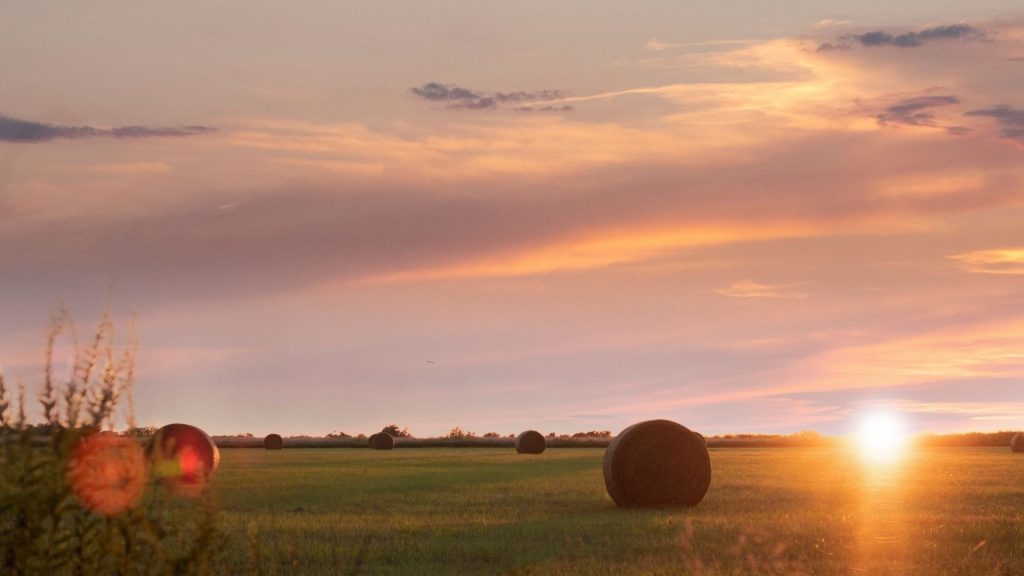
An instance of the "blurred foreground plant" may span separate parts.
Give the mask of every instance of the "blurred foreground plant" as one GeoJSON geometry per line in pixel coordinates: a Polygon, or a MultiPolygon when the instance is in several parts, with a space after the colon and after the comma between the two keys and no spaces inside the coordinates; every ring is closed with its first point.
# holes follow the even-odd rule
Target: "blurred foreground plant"
{"type": "Polygon", "coordinates": [[[131,391],[134,380],[136,341],[132,335],[120,349],[115,345],[113,325],[108,315],[104,315],[89,343],[80,347],[69,315],[64,310],[54,315],[47,337],[43,380],[38,397],[43,422],[29,425],[25,414],[26,392],[23,383],[17,386],[17,396],[0,373],[0,574],[33,576],[166,575],[218,574],[224,537],[218,527],[215,510],[208,490],[195,501],[174,497],[153,481],[137,438],[109,433],[116,423],[118,406],[124,404],[122,415],[130,431],[136,429],[131,391]],[[54,355],[61,336],[70,337],[72,352],[68,378],[58,383],[55,374],[54,355]]]}

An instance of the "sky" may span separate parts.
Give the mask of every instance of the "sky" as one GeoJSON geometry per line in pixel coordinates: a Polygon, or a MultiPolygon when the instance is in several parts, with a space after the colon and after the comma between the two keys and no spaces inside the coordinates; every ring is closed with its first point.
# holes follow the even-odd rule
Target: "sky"
{"type": "Polygon", "coordinates": [[[454,1],[394,2],[4,3],[0,9],[0,361],[5,376],[37,385],[50,315],[64,305],[85,333],[109,309],[121,338],[133,324],[139,341],[134,411],[141,426],[187,421],[215,434],[368,434],[395,423],[418,436],[440,435],[455,426],[478,433],[617,431],[641,419],[668,418],[705,433],[847,433],[862,413],[883,408],[903,415],[912,430],[942,432],[1024,429],[1024,13],[1018,0],[639,2],[526,0],[513,3],[454,1]]]}

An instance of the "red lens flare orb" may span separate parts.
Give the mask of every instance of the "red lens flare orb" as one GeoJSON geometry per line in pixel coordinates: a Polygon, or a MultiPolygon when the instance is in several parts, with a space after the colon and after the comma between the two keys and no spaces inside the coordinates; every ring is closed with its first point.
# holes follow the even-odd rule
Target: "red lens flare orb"
{"type": "Polygon", "coordinates": [[[110,432],[102,432],[88,435],[80,440],[73,451],[67,475],[73,493],[83,507],[103,515],[116,515],[135,507],[141,499],[147,480],[146,462],[142,448],[132,439],[118,436],[110,432]]]}
{"type": "Polygon", "coordinates": [[[147,449],[147,453],[152,464],[154,477],[174,492],[187,495],[196,495],[203,491],[219,464],[219,450],[207,434],[199,428],[186,424],[175,423],[160,428],[152,439],[147,449]]]}

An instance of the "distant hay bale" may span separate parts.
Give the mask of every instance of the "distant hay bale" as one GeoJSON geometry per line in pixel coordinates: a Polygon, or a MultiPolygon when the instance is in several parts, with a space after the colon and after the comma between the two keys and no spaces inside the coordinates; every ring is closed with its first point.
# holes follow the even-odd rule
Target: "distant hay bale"
{"type": "Polygon", "coordinates": [[[153,466],[153,471],[156,478],[173,490],[188,493],[196,493],[203,489],[218,467],[220,456],[217,446],[203,430],[187,424],[176,423],[163,426],[155,433],[146,449],[146,454],[153,466]]]}
{"type": "Polygon", "coordinates": [[[368,444],[370,448],[378,450],[390,450],[394,448],[394,438],[388,434],[381,432],[370,436],[368,440],[368,444]]]}
{"type": "Polygon", "coordinates": [[[622,431],[607,447],[603,465],[606,489],[617,505],[635,507],[696,506],[704,497],[711,482],[711,464],[707,448],[697,435],[678,423],[666,420],[651,420],[635,424],[622,431]]]}
{"type": "Polygon", "coordinates": [[[283,440],[281,436],[273,433],[266,436],[264,440],[264,448],[267,450],[279,450],[283,449],[283,440]]]}
{"type": "Polygon", "coordinates": [[[1017,434],[1012,437],[1010,445],[1012,452],[1019,453],[1024,452],[1024,434],[1017,434]]]}
{"type": "Polygon", "coordinates": [[[515,445],[517,453],[524,454],[540,454],[544,452],[546,448],[546,440],[542,434],[534,430],[527,430],[517,436],[515,445]]]}

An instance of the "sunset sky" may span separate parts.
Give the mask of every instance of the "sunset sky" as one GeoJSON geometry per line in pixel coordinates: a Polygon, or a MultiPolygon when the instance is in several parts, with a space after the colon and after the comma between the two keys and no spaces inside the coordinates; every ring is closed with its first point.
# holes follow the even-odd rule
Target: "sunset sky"
{"type": "Polygon", "coordinates": [[[0,8],[0,359],[5,375],[36,385],[49,315],[63,303],[85,331],[108,306],[124,333],[133,314],[140,343],[135,397],[140,424],[193,423],[212,433],[353,434],[396,423],[423,437],[458,427],[476,432],[617,430],[645,418],[668,418],[705,433],[847,433],[858,414],[878,405],[905,414],[915,431],[1024,429],[1024,14],[1019,0],[644,2],[522,0],[511,3],[430,0],[425,2],[5,3],[0,8]]]}

